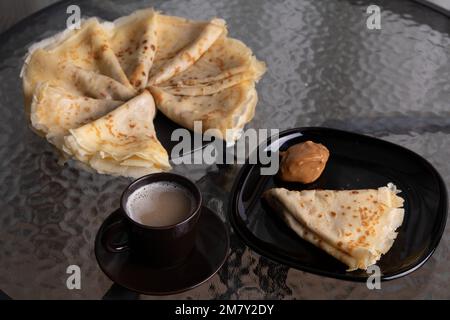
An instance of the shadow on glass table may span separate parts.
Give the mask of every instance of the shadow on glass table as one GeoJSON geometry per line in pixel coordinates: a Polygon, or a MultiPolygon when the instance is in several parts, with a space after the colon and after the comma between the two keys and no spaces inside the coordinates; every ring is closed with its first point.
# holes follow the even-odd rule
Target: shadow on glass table
{"type": "Polygon", "coordinates": [[[433,9],[442,13],[450,17],[450,2],[447,0],[413,0],[424,5],[428,6],[433,9]]]}
{"type": "MultiPolygon", "coordinates": [[[[101,300],[138,300],[140,295],[137,293],[131,291],[114,283],[113,283],[109,289],[104,295],[101,300]]],[[[6,293],[1,290],[0,291],[0,301],[3,300],[12,300],[12,298],[6,294],[6,293]]]]}
{"type": "Polygon", "coordinates": [[[0,300],[11,300],[11,296],[10,298],[7,294],[0,290],[0,300]]]}
{"type": "Polygon", "coordinates": [[[105,300],[138,300],[140,295],[140,294],[131,291],[117,284],[113,283],[109,290],[105,293],[102,299],[105,300]]]}

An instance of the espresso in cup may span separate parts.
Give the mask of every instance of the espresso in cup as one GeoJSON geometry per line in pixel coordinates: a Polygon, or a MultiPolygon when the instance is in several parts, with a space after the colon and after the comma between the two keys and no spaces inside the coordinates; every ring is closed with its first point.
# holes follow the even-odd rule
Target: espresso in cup
{"type": "Polygon", "coordinates": [[[196,236],[197,223],[201,213],[202,198],[200,191],[195,183],[183,176],[172,173],[154,173],[140,178],[131,183],[124,191],[121,198],[121,219],[108,227],[103,234],[103,242],[107,250],[113,253],[121,253],[129,251],[137,263],[145,263],[152,267],[171,267],[183,263],[194,249],[196,236]],[[126,233],[126,240],[118,243],[113,240],[120,234],[126,233]]]}
{"type": "Polygon", "coordinates": [[[152,227],[158,227],[174,225],[186,219],[195,210],[196,201],[191,191],[178,183],[172,182],[159,181],[142,186],[135,190],[128,198],[126,205],[126,211],[132,220],[144,225],[152,227]]]}

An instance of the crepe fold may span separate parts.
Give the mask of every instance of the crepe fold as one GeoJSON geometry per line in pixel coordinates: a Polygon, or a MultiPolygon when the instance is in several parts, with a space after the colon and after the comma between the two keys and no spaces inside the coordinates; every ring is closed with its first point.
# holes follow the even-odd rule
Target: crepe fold
{"type": "Polygon", "coordinates": [[[156,58],[158,66],[154,68],[155,72],[150,76],[149,83],[152,85],[157,85],[169,79],[186,70],[196,62],[212,45],[222,34],[226,33],[225,25],[225,21],[221,19],[213,19],[209,22],[194,22],[187,20],[169,16],[160,16],[158,19],[159,22],[158,27],[158,52],[156,58]]]}
{"type": "Polygon", "coordinates": [[[77,95],[60,87],[56,87],[44,82],[37,86],[31,106],[31,122],[33,127],[50,142],[60,149],[63,143],[63,137],[68,134],[70,129],[77,128],[99,118],[124,103],[123,102],[114,100],[100,99],[96,99],[77,95]]]}
{"type": "Polygon", "coordinates": [[[48,82],[54,86],[62,87],[74,94],[103,99],[127,100],[138,94],[131,85],[108,41],[109,36],[107,31],[97,19],[92,18],[83,22],[81,29],[77,30],[68,30],[33,45],[30,49],[21,73],[23,81],[26,109],[29,110],[34,92],[39,83],[48,82]]]}
{"type": "Polygon", "coordinates": [[[157,13],[150,9],[140,10],[128,16],[122,17],[116,20],[112,24],[105,23],[106,29],[108,29],[111,36],[110,39],[111,46],[131,84],[138,90],[144,89],[147,85],[149,74],[155,57],[158,44],[157,33],[157,13]]]}
{"type": "Polygon", "coordinates": [[[247,81],[257,82],[266,70],[265,64],[255,58],[252,54],[251,50],[238,40],[222,36],[213,44],[209,50],[205,52],[192,67],[160,85],[163,89],[175,95],[189,95],[193,96],[204,95],[210,95],[237,84],[247,81]]]}
{"type": "MultiPolygon", "coordinates": [[[[265,64],[257,59],[246,45],[240,41],[228,37],[225,20],[216,18],[206,21],[195,21],[173,16],[164,15],[151,9],[143,9],[111,22],[90,18],[82,21],[80,29],[64,31],[31,46],[21,72],[23,82],[26,111],[35,130],[61,150],[64,136],[69,132],[94,121],[128,101],[148,91],[156,95],[156,107],[173,121],[192,130],[194,121],[201,121],[203,130],[214,129],[218,132],[217,136],[232,143],[238,139],[240,130],[253,118],[257,101],[255,86],[266,70],[265,64]]],[[[122,167],[110,166],[111,170],[98,170],[103,172],[122,171],[122,167]]],[[[88,165],[95,163],[89,159],[88,165]]]]}
{"type": "Polygon", "coordinates": [[[202,125],[202,131],[219,138],[228,141],[234,141],[238,139],[245,124],[254,116],[255,108],[257,101],[257,95],[253,81],[246,81],[232,87],[227,88],[212,95],[206,96],[176,96],[165,90],[157,87],[151,87],[150,89],[161,112],[169,118],[187,128],[195,130],[195,121],[201,121],[202,125]]]}
{"type": "Polygon", "coordinates": [[[75,129],[70,129],[68,135],[64,137],[63,150],[76,159],[88,165],[100,173],[136,177],[151,173],[170,169],[167,153],[158,140],[152,122],[155,115],[154,101],[149,92],[145,91],[139,95],[96,120],[75,129]]]}
{"type": "Polygon", "coordinates": [[[391,247],[397,235],[396,229],[401,226],[404,217],[403,200],[392,183],[387,186],[374,189],[337,191],[333,190],[314,190],[292,191],[282,188],[275,188],[266,191],[263,196],[272,208],[279,214],[289,227],[305,240],[313,244],[347,265],[349,270],[366,269],[377,262],[391,247]]]}

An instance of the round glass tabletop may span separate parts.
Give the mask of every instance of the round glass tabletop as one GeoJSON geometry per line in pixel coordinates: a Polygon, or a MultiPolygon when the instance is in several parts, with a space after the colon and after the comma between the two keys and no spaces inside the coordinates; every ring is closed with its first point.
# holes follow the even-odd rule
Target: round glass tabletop
{"type": "MultiPolygon", "coordinates": [[[[302,126],[324,126],[367,134],[402,145],[422,155],[435,166],[449,187],[450,177],[450,23],[449,17],[411,1],[368,1],[346,0],[338,1],[290,0],[276,1],[201,0],[173,1],[153,1],[155,8],[165,13],[195,19],[208,19],[217,15],[227,21],[230,35],[243,41],[252,48],[257,57],[267,63],[268,71],[257,86],[259,98],[255,117],[248,127],[285,129],[302,126]],[[381,9],[381,29],[369,29],[367,7],[372,3],[379,4],[381,9]]],[[[131,180],[79,171],[72,163],[60,167],[50,144],[30,131],[24,112],[20,70],[28,46],[65,28],[69,2],[62,1],[19,23],[1,36],[0,66],[0,289],[14,299],[40,298],[99,299],[116,294],[122,297],[137,297],[114,286],[98,267],[94,254],[94,241],[96,233],[104,219],[119,206],[120,193],[131,180]],[[81,271],[81,289],[69,290],[66,285],[69,265],[78,265],[81,271]]],[[[286,299],[327,299],[450,298],[450,232],[448,224],[442,240],[433,256],[422,268],[401,279],[382,283],[382,290],[369,290],[365,285],[322,277],[295,270],[260,256],[246,247],[236,235],[231,232],[231,252],[224,266],[211,280],[193,290],[171,297],[175,298],[286,299]]],[[[195,180],[203,192],[205,204],[227,222],[227,211],[231,187],[239,169],[239,165],[179,166],[174,170],[195,180]]],[[[82,1],[77,1],[83,16],[96,16],[111,20],[148,5],[148,1],[82,1]]],[[[143,299],[152,299],[157,297],[139,296],[143,299]]]]}

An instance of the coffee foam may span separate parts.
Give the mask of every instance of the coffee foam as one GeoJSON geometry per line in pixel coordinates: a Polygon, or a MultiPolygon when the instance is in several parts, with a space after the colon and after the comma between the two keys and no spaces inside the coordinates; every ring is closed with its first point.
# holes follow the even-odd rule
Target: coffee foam
{"type": "Polygon", "coordinates": [[[195,199],[191,192],[185,187],[175,183],[169,182],[154,182],[136,189],[129,197],[126,204],[126,211],[130,218],[137,222],[150,226],[162,226],[174,224],[182,221],[194,211],[195,199]],[[166,195],[172,198],[170,199],[163,197],[166,195]]]}

